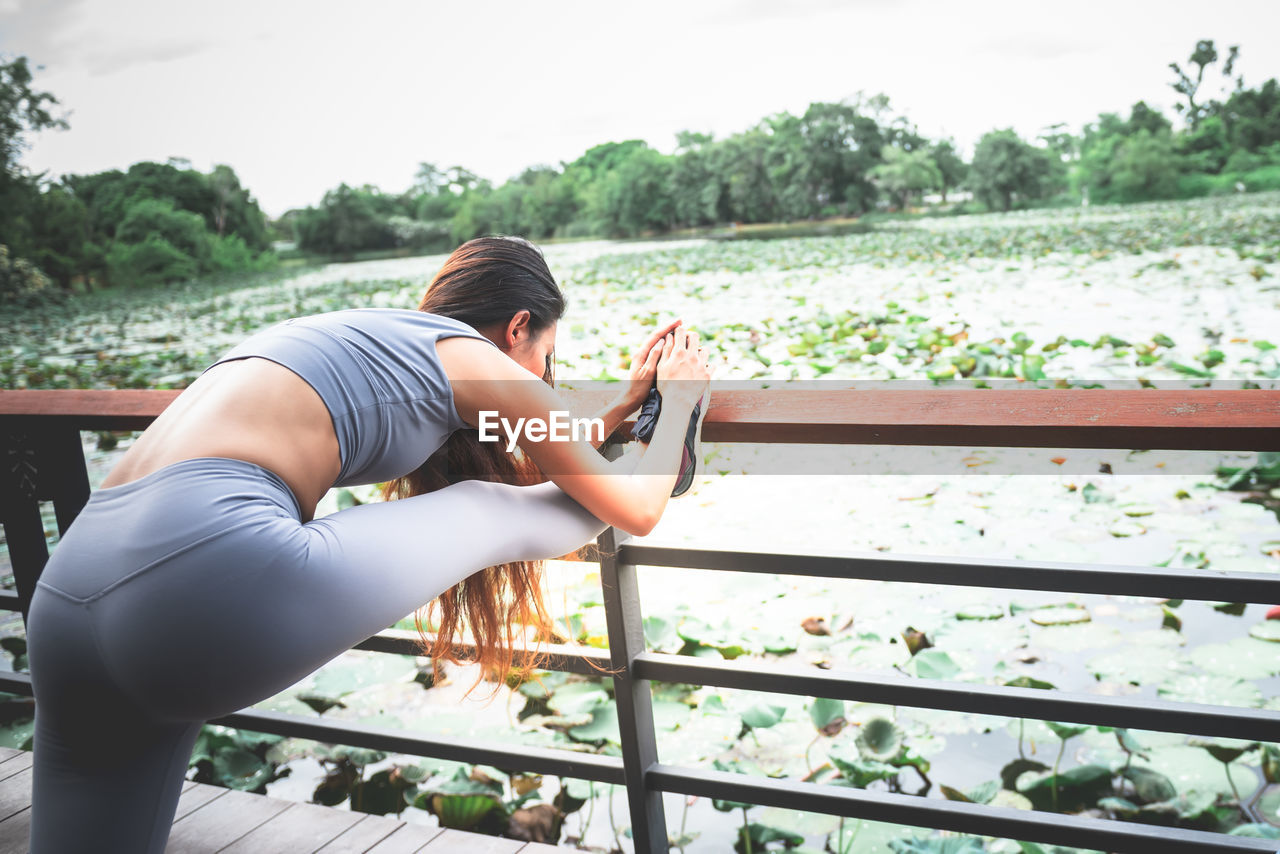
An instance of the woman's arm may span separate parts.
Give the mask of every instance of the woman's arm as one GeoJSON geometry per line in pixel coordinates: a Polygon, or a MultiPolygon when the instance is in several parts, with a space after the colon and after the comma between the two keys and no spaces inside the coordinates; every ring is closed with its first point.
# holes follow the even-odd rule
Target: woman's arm
{"type": "MultiPolygon", "coordinates": [[[[629,370],[629,376],[623,388],[611,402],[592,417],[601,419],[604,426],[603,434],[606,440],[628,416],[642,406],[656,378],[656,366],[663,349],[663,338],[681,324],[681,320],[677,318],[656,328],[632,358],[629,370]]],[[[592,436],[591,443],[598,448],[604,441],[597,442],[592,436]]]]}
{"type": "MultiPolygon", "coordinates": [[[[446,365],[452,381],[456,408],[466,422],[480,426],[482,412],[489,426],[505,418],[521,449],[531,457],[548,477],[601,521],[638,536],[647,535],[660,519],[677,478],[683,439],[696,397],[674,392],[664,395],[664,405],[647,450],[632,472],[602,457],[590,440],[563,440],[531,436],[524,428],[536,419],[550,425],[554,413],[566,413],[571,410],[555,390],[485,342],[459,337],[451,339],[458,357],[446,365]]],[[[487,431],[506,443],[506,428],[487,431]]]]}
{"type": "Polygon", "coordinates": [[[637,410],[641,404],[631,402],[625,395],[619,395],[613,401],[590,417],[600,419],[604,426],[603,431],[603,438],[598,441],[594,432],[589,440],[591,445],[599,449],[606,439],[616,431],[619,425],[625,421],[626,417],[637,410]]]}

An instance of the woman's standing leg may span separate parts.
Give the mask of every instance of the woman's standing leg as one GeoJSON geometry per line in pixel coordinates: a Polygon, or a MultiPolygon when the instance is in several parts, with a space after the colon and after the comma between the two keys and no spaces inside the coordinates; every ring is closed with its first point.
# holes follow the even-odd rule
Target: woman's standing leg
{"type": "Polygon", "coordinates": [[[111,851],[163,854],[195,740],[203,723],[198,721],[158,721],[121,694],[104,671],[88,628],[85,606],[38,586],[29,613],[29,652],[36,705],[29,851],[33,854],[86,854],[111,851]]]}

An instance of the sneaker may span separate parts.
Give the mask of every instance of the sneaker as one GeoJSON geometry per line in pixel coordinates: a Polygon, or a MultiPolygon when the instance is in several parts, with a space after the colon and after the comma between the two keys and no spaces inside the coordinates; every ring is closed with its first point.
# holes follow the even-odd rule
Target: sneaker
{"type": "Polygon", "coordinates": [[[705,401],[705,393],[694,406],[683,443],[681,463],[677,480],[671,496],[676,498],[688,491],[692,484],[696,473],[697,455],[697,438],[701,421],[702,406],[705,401]]]}

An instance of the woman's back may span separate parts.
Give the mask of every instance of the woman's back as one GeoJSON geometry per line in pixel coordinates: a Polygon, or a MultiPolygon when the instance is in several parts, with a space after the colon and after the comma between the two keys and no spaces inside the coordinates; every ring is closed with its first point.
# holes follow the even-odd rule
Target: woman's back
{"type": "Polygon", "coordinates": [[[104,488],[127,483],[180,460],[204,456],[230,457],[256,463],[278,474],[295,494],[306,522],[320,499],[331,486],[384,481],[408,473],[426,459],[452,431],[464,426],[454,406],[451,383],[435,351],[435,340],[451,335],[489,340],[464,323],[429,313],[395,309],[354,309],[292,319],[257,333],[225,354],[174,401],[129,451],[103,484],[104,488]]]}

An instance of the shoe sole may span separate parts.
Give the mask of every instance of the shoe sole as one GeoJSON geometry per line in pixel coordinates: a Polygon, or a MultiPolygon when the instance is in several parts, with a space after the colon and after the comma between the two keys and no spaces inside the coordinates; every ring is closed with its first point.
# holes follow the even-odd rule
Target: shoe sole
{"type": "Polygon", "coordinates": [[[702,405],[705,400],[705,394],[694,406],[683,443],[680,470],[675,486],[670,497],[678,497],[688,491],[692,484],[696,474],[697,457],[695,453],[698,424],[702,405]]]}

